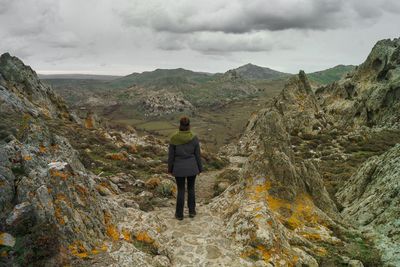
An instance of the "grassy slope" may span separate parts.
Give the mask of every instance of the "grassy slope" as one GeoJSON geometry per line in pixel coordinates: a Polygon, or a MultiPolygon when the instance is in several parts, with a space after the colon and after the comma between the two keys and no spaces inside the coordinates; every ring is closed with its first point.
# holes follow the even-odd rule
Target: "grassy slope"
{"type": "Polygon", "coordinates": [[[347,73],[351,71],[356,67],[352,65],[339,65],[325,70],[324,70],[308,74],[308,78],[312,81],[325,85],[339,80],[347,73]]]}

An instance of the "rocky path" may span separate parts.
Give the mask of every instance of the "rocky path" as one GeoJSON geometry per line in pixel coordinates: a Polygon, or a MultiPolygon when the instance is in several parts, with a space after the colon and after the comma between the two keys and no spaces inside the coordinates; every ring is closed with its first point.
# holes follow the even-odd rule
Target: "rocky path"
{"type": "Polygon", "coordinates": [[[200,267],[225,266],[255,266],[240,257],[235,251],[234,241],[224,236],[224,225],[222,219],[216,214],[211,212],[208,205],[200,204],[197,208],[198,215],[194,218],[190,218],[187,216],[181,221],[176,220],[173,216],[174,215],[173,206],[170,208],[164,208],[154,211],[161,220],[165,222],[168,227],[165,234],[168,239],[168,244],[173,254],[171,258],[173,267],[183,267],[196,266],[200,267]]]}
{"type": "MultiPolygon", "coordinates": [[[[116,267],[144,266],[148,267],[152,266],[175,267],[216,267],[223,266],[236,267],[259,266],[252,262],[246,261],[240,254],[239,247],[235,244],[234,240],[226,236],[226,227],[222,218],[216,212],[211,209],[215,181],[221,171],[212,171],[201,174],[196,181],[197,214],[195,218],[189,218],[187,207],[185,207],[184,216],[184,220],[180,221],[174,218],[175,208],[175,199],[170,199],[161,207],[156,207],[154,210],[147,213],[139,213],[131,209],[127,209],[124,220],[119,223],[125,229],[141,227],[136,221],[142,220],[142,224],[149,226],[142,229],[154,229],[158,223],[165,225],[159,240],[162,244],[162,247],[168,250],[167,254],[152,257],[144,253],[131,242],[121,239],[117,242],[109,242],[106,244],[107,248],[107,253],[101,253],[97,255],[93,255],[84,261],[75,262],[73,266],[116,267]]],[[[118,196],[114,195],[109,197],[117,202],[121,200],[121,195],[118,196]]]]}
{"type": "Polygon", "coordinates": [[[196,179],[196,183],[195,187],[196,193],[196,201],[199,203],[208,203],[214,196],[214,186],[216,178],[222,171],[223,170],[219,170],[217,171],[212,171],[201,173],[196,179]]]}

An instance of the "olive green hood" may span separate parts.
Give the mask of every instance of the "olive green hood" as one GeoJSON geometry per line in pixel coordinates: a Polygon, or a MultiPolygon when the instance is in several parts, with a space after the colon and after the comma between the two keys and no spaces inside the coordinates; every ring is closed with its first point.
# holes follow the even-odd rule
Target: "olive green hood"
{"type": "Polygon", "coordinates": [[[189,130],[187,131],[178,131],[172,135],[170,139],[170,143],[174,145],[178,145],[185,144],[191,141],[191,140],[197,135],[189,130]]]}

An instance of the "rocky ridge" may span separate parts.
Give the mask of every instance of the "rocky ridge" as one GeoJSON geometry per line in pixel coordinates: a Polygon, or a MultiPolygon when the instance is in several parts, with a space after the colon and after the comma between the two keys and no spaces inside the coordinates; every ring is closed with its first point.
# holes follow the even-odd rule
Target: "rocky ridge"
{"type": "MultiPolygon", "coordinates": [[[[348,258],[355,257],[368,266],[395,266],[399,264],[396,253],[398,235],[395,227],[397,212],[394,206],[398,201],[398,185],[394,178],[397,172],[395,156],[398,146],[392,147],[399,142],[398,111],[399,100],[395,92],[399,86],[399,39],[379,41],[372,50],[366,61],[341,81],[318,89],[314,93],[303,72],[288,81],[280,95],[251,118],[238,145],[228,146],[224,152],[228,155],[240,155],[248,157],[241,172],[242,182],[226,191],[222,201],[226,203],[226,225],[246,225],[263,218],[272,218],[270,225],[280,225],[281,231],[265,229],[265,223],[254,223],[250,233],[242,242],[248,245],[253,254],[279,265],[281,259],[296,258],[296,265],[305,259],[298,260],[304,253],[322,265],[330,264],[335,266],[348,263],[348,258]],[[268,233],[286,234],[278,240],[276,235],[254,245],[254,241],[268,233]],[[256,215],[261,208],[254,205],[263,205],[268,214],[256,215]],[[284,244],[288,244],[277,253],[277,244],[284,244]],[[383,254],[381,262],[373,246],[383,254]],[[251,211],[247,216],[242,214],[245,207],[251,211]],[[320,253],[324,247],[326,252],[322,258],[320,253]],[[339,250],[339,244],[347,249],[339,250]],[[382,188],[393,187],[388,191],[382,188]]],[[[232,235],[238,237],[237,231],[232,235]]]]}

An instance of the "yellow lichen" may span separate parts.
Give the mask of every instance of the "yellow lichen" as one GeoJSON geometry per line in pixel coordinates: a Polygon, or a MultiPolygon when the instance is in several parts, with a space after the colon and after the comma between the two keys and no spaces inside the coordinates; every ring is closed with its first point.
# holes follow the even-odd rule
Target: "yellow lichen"
{"type": "Polygon", "coordinates": [[[113,160],[126,161],[127,159],[124,154],[120,153],[110,153],[106,155],[106,158],[109,159],[113,160]]]}
{"type": "Polygon", "coordinates": [[[325,248],[321,247],[317,247],[315,250],[315,253],[320,256],[322,256],[322,257],[327,255],[327,250],[325,248]]]}
{"type": "Polygon", "coordinates": [[[301,233],[301,237],[302,236],[307,239],[313,241],[318,241],[322,239],[321,235],[317,233],[301,233]]]}
{"type": "Polygon", "coordinates": [[[85,124],[84,122],[85,128],[89,129],[93,129],[94,127],[94,120],[92,116],[88,116],[85,120],[85,124]]]}
{"type": "Polygon", "coordinates": [[[147,232],[141,231],[143,232],[139,232],[136,236],[136,239],[139,241],[149,244],[153,243],[154,241],[148,234],[147,232]]]}
{"type": "Polygon", "coordinates": [[[27,155],[23,156],[23,158],[25,161],[29,161],[33,159],[32,158],[30,155],[27,155]]]}
{"type": "Polygon", "coordinates": [[[68,248],[72,255],[79,258],[87,258],[89,255],[88,251],[84,248],[83,244],[79,241],[75,241],[75,242],[69,245],[68,248]]]}
{"type": "Polygon", "coordinates": [[[58,206],[56,206],[55,209],[55,216],[59,224],[64,225],[65,223],[65,221],[62,214],[61,208],[58,206]]]}
{"type": "Polygon", "coordinates": [[[39,147],[39,152],[42,153],[46,153],[47,152],[47,148],[45,146],[41,145],[39,147]]]}
{"type": "Polygon", "coordinates": [[[120,236],[118,229],[112,224],[112,219],[111,215],[108,211],[104,211],[104,222],[106,226],[106,235],[108,235],[111,239],[115,241],[119,240],[119,236],[120,236]]]}
{"type": "Polygon", "coordinates": [[[136,144],[130,144],[129,146],[128,144],[128,149],[129,153],[134,154],[136,154],[138,152],[138,148],[137,148],[136,144]]]}
{"type": "Polygon", "coordinates": [[[119,240],[119,234],[118,230],[114,225],[110,224],[106,227],[106,233],[111,239],[115,241],[119,240]]]}
{"type": "Polygon", "coordinates": [[[65,181],[66,179],[67,181],[68,175],[68,174],[64,172],[63,172],[53,169],[50,170],[50,174],[52,177],[56,177],[60,178],[65,181]]]}
{"type": "Polygon", "coordinates": [[[161,184],[161,182],[160,178],[156,177],[151,177],[153,178],[149,178],[145,183],[145,186],[148,188],[152,189],[157,187],[157,186],[161,184]]]}
{"type": "Polygon", "coordinates": [[[124,240],[130,242],[131,240],[131,233],[128,231],[130,230],[124,229],[123,228],[122,233],[124,240]]]}

